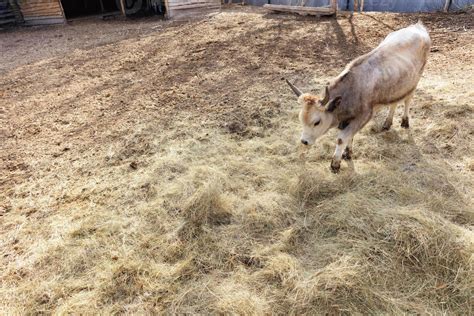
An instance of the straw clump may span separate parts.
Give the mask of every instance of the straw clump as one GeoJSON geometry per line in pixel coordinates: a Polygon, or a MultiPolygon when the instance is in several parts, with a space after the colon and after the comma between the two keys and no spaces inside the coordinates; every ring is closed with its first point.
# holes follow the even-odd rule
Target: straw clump
{"type": "Polygon", "coordinates": [[[0,76],[2,134],[0,139],[0,314],[228,314],[249,315],[432,314],[473,315],[474,261],[473,154],[472,65],[472,13],[453,15],[418,15],[372,14],[340,16],[333,22],[295,17],[263,15],[257,8],[227,9],[198,21],[177,24],[153,20],[101,24],[108,42],[90,43],[90,32],[97,33],[97,25],[78,21],[76,25],[22,32],[22,43],[9,32],[2,35],[11,69],[0,76]],[[310,148],[299,146],[298,104],[281,77],[292,79],[306,91],[317,92],[352,59],[376,46],[390,29],[410,24],[420,17],[431,31],[438,51],[432,53],[414,99],[409,131],[395,124],[404,111],[399,107],[391,131],[380,132],[386,114],[382,111],[355,137],[353,161],[343,162],[338,176],[328,169],[338,131],[331,131],[310,148]],[[13,53],[38,56],[22,44],[46,37],[57,45],[56,32],[71,34],[73,50],[45,56],[43,60],[22,66],[13,53]],[[454,43],[447,35],[458,29],[454,43]]]}

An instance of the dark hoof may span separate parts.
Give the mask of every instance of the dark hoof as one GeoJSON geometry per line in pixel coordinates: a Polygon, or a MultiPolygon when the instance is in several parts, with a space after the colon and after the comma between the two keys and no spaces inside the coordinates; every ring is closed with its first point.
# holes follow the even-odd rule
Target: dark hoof
{"type": "Polygon", "coordinates": [[[401,127],[405,128],[409,128],[409,121],[408,117],[404,117],[402,118],[401,127]]]}
{"type": "Polygon", "coordinates": [[[332,161],[331,164],[331,171],[336,174],[339,172],[340,168],[340,162],[338,162],[332,161]]]}
{"type": "Polygon", "coordinates": [[[351,160],[352,158],[352,151],[347,148],[346,148],[342,156],[343,159],[346,160],[351,160]]]}
{"type": "Polygon", "coordinates": [[[382,131],[386,131],[390,130],[391,126],[392,126],[392,122],[388,123],[389,122],[385,122],[382,127],[382,131]]]}

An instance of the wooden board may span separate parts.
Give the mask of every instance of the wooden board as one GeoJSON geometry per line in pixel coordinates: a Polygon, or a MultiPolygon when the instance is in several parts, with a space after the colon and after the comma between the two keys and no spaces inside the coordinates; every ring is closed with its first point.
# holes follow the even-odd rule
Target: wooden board
{"type": "Polygon", "coordinates": [[[271,11],[284,12],[296,13],[302,15],[315,15],[319,16],[324,15],[333,15],[337,12],[336,11],[333,7],[309,7],[297,6],[281,5],[265,4],[263,7],[266,9],[271,11]]]}
{"type": "Polygon", "coordinates": [[[165,0],[166,5],[167,17],[175,19],[186,18],[196,16],[201,16],[215,11],[220,9],[221,5],[221,0],[165,0]]]}
{"type": "Polygon", "coordinates": [[[65,19],[61,17],[57,17],[55,16],[51,17],[45,16],[41,16],[43,17],[33,17],[25,18],[24,23],[29,26],[42,25],[65,24],[65,19]]]}
{"type": "Polygon", "coordinates": [[[60,0],[18,0],[18,3],[25,22],[25,23],[29,25],[44,24],[50,24],[65,23],[65,19],[62,7],[60,0]]]}
{"type": "Polygon", "coordinates": [[[190,9],[194,8],[213,7],[211,8],[219,7],[219,9],[221,5],[218,3],[217,3],[210,1],[198,1],[188,4],[175,3],[171,2],[169,3],[169,7],[172,9],[190,9]]]}
{"type": "Polygon", "coordinates": [[[202,7],[197,7],[185,9],[185,8],[180,9],[176,10],[175,9],[171,9],[171,11],[168,11],[168,17],[178,21],[186,21],[190,19],[199,18],[209,14],[214,13],[219,11],[221,6],[219,5],[220,6],[208,7],[210,6],[202,7]]]}

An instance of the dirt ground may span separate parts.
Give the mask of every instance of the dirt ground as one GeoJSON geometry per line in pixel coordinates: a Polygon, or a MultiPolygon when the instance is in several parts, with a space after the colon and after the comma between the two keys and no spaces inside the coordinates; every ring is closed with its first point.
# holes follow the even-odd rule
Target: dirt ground
{"type": "Polygon", "coordinates": [[[474,161],[473,157],[474,109],[474,14],[340,14],[337,19],[268,14],[258,8],[232,6],[202,19],[179,23],[152,19],[121,21],[79,20],[64,26],[13,29],[0,31],[0,314],[73,313],[142,313],[337,314],[364,313],[472,314],[474,242],[474,161]],[[374,48],[389,32],[416,22],[420,17],[429,30],[434,43],[427,67],[415,95],[409,130],[399,128],[400,108],[391,131],[381,132],[384,110],[355,137],[353,162],[342,165],[340,174],[334,175],[328,170],[337,132],[331,131],[309,150],[299,147],[298,104],[282,78],[289,78],[306,91],[317,92],[352,59],[374,48]]]}

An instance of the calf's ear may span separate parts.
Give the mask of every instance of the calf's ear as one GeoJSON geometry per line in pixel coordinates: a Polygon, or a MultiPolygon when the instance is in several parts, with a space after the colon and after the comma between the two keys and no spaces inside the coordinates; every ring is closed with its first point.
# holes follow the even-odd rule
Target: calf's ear
{"type": "Polygon", "coordinates": [[[329,101],[328,105],[326,107],[326,111],[328,112],[332,112],[340,105],[342,97],[340,96],[337,97],[329,101]]]}

